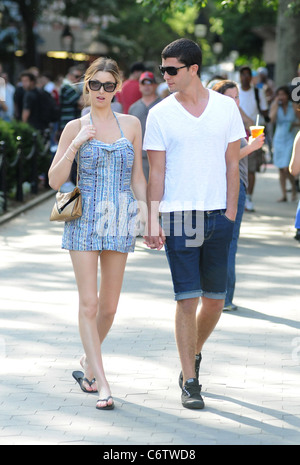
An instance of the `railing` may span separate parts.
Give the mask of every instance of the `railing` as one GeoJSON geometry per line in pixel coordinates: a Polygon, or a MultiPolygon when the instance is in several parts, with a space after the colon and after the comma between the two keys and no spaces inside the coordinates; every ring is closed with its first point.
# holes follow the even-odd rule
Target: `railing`
{"type": "MultiPolygon", "coordinates": [[[[17,150],[15,159],[10,163],[6,154],[6,145],[4,141],[0,141],[0,212],[7,212],[7,202],[8,198],[7,185],[7,174],[8,170],[14,170],[14,176],[16,189],[15,200],[22,203],[24,200],[23,186],[24,178],[24,168],[29,162],[31,167],[30,174],[30,179],[26,179],[30,182],[32,194],[38,194],[39,190],[39,174],[38,165],[40,157],[45,157],[49,156],[49,163],[50,161],[50,131],[46,130],[43,135],[44,145],[42,152],[38,149],[37,138],[38,137],[37,133],[32,133],[32,147],[29,154],[25,157],[21,136],[17,136],[17,150]]],[[[47,174],[45,174],[44,187],[49,187],[47,174]]]]}

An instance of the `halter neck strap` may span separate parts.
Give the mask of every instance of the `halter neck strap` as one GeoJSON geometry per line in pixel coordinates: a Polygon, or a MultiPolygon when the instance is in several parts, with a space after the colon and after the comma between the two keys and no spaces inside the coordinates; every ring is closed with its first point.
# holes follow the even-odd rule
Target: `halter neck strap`
{"type": "MultiPolygon", "coordinates": [[[[118,119],[114,111],[113,114],[117,122],[119,129],[120,129],[121,137],[124,137],[124,134],[121,127],[118,119]]],[[[90,113],[90,124],[93,124],[91,112],[90,113]]]]}

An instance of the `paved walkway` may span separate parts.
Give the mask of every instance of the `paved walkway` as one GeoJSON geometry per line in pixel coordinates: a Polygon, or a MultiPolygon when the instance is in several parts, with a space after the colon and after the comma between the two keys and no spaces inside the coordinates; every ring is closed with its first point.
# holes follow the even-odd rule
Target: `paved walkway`
{"type": "Polygon", "coordinates": [[[296,203],[277,204],[276,199],[280,196],[277,170],[269,166],[266,173],[258,174],[254,200],[257,212],[244,214],[237,261],[238,282],[235,303],[240,307],[237,312],[223,314],[218,326],[206,344],[201,367],[201,379],[206,406],[201,412],[182,408],[177,380],[180,369],[174,337],[174,304],[170,276],[164,252],[150,251],[138,240],[136,252],[129,257],[123,290],[115,323],[103,347],[106,370],[116,404],[115,410],[102,412],[95,409],[96,396],[82,393],[71,376],[72,371],[79,368],[79,361],[82,351],[77,325],[77,294],[68,252],[60,250],[62,226],[48,221],[53,199],[48,200],[14,219],[0,226],[0,380],[0,444],[101,445],[182,445],[300,444],[300,406],[299,397],[300,375],[300,325],[299,321],[300,245],[293,238],[296,203]]]}

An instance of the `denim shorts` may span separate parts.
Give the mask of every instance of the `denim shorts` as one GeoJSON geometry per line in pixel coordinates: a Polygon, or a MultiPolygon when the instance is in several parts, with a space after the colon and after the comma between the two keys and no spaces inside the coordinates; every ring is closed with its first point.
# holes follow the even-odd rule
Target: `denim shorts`
{"type": "Polygon", "coordinates": [[[213,299],[225,299],[227,282],[228,253],[233,231],[234,221],[229,220],[225,215],[225,210],[215,210],[203,212],[193,211],[189,212],[189,226],[185,227],[184,217],[187,212],[162,213],[162,223],[166,236],[165,249],[171,272],[175,296],[175,300],[180,300],[204,296],[213,299]],[[181,217],[181,227],[179,221],[181,217]]]}

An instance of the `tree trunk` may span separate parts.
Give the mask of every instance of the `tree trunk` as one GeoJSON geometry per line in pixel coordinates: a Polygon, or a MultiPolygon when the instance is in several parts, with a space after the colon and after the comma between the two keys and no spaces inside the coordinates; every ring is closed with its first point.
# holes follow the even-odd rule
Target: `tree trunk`
{"type": "Polygon", "coordinates": [[[279,0],[279,3],[277,21],[276,39],[277,47],[277,55],[275,77],[276,86],[286,85],[290,83],[293,78],[297,76],[297,69],[300,62],[299,50],[300,36],[300,13],[296,14],[287,14],[288,9],[287,6],[290,2],[290,0],[279,0]]]}
{"type": "Polygon", "coordinates": [[[21,15],[23,20],[25,37],[24,43],[25,47],[25,53],[23,59],[24,64],[26,68],[37,65],[37,56],[36,39],[34,29],[35,23],[38,16],[38,10],[39,4],[38,0],[30,0],[29,2],[26,0],[19,0],[18,2],[21,15]]]}

